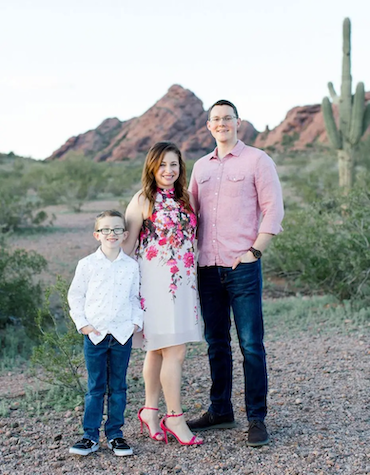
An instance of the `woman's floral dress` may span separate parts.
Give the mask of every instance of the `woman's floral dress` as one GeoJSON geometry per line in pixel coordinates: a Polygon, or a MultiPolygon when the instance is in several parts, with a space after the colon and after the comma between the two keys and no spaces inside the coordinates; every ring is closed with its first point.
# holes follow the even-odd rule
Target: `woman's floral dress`
{"type": "Polygon", "coordinates": [[[144,328],[141,336],[143,341],[138,343],[140,333],[135,335],[134,346],[141,346],[146,350],[154,350],[193,341],[202,341],[202,335],[197,284],[196,265],[194,251],[194,245],[196,226],[196,217],[194,213],[189,213],[182,204],[174,199],[174,189],[166,190],[158,188],[156,200],[152,216],[144,221],[139,237],[139,244],[136,252],[140,268],[141,278],[140,292],[142,307],[144,311],[144,328]]]}

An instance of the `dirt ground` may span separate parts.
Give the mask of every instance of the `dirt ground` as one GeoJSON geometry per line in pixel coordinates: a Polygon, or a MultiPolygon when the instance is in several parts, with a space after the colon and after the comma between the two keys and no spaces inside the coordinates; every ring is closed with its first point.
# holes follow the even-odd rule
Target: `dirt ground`
{"type": "MultiPolygon", "coordinates": [[[[4,415],[0,419],[0,474],[15,474],[133,474],[138,475],[161,474],[255,474],[259,475],[370,474],[370,344],[368,332],[321,328],[320,332],[287,333],[277,338],[267,327],[266,344],[269,375],[268,415],[266,421],[271,437],[271,444],[260,449],[253,449],[245,446],[247,427],[244,405],[244,393],[241,356],[235,339],[233,340],[234,370],[233,399],[237,429],[204,432],[205,444],[198,447],[182,447],[172,438],[168,444],[150,441],[145,432],[142,436],[136,414],[145,399],[141,377],[142,354],[133,353],[129,370],[129,387],[124,435],[135,453],[130,457],[115,457],[108,449],[102,432],[100,451],[85,457],[68,455],[68,449],[81,435],[82,406],[78,406],[73,410],[57,412],[51,408],[32,412],[25,410],[23,402],[31,388],[40,389],[38,380],[32,378],[24,367],[0,373],[0,408],[4,415]]],[[[70,213],[62,207],[54,207],[57,217],[54,231],[19,237],[12,242],[14,246],[35,250],[46,257],[50,265],[43,278],[52,280],[57,273],[70,280],[78,259],[95,250],[96,244],[92,236],[93,218],[101,210],[118,206],[117,202],[89,203],[79,215],[70,213]]],[[[207,409],[210,384],[206,344],[189,345],[183,380],[183,405],[189,419],[207,409]]],[[[164,405],[162,400],[160,411],[163,416],[164,405]]]]}

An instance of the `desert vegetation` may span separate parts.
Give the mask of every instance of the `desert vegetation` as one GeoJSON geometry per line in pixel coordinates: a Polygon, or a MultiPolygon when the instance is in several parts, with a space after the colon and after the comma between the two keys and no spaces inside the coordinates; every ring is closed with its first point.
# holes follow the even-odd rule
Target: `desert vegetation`
{"type": "MultiPolygon", "coordinates": [[[[123,209],[128,200],[139,186],[142,164],[141,160],[116,163],[96,163],[82,156],[71,156],[64,161],[39,162],[12,155],[0,155],[1,242],[0,291],[1,296],[0,325],[1,351],[7,355],[9,344],[7,334],[10,328],[21,329],[20,335],[26,334],[35,347],[48,335],[51,327],[59,335],[68,330],[68,311],[65,307],[65,299],[60,278],[56,287],[57,275],[62,275],[67,286],[70,281],[76,261],[69,263],[68,271],[54,263],[53,271],[48,273],[47,269],[50,264],[37,246],[43,236],[61,237],[65,229],[53,224],[56,219],[55,213],[63,213],[77,220],[86,214],[83,208],[94,203],[97,213],[103,200],[110,200],[123,209]],[[18,240],[35,243],[32,250],[19,249],[18,240]]],[[[369,307],[370,291],[370,213],[370,193],[368,189],[370,139],[362,141],[356,153],[356,183],[350,193],[343,193],[337,184],[338,166],[334,151],[323,147],[314,147],[302,152],[286,150],[272,154],[278,167],[285,195],[286,215],[284,222],[285,232],[275,238],[264,260],[264,267],[267,295],[283,297],[297,295],[298,302],[302,296],[331,296],[338,304],[357,312],[369,307]]],[[[12,344],[17,350],[14,357],[22,355],[25,346],[21,341],[16,345],[12,344]]],[[[42,350],[33,350],[38,355],[33,360],[42,365],[42,350]]],[[[194,162],[188,162],[188,177],[194,162]]],[[[50,347],[44,358],[50,360],[50,347]]],[[[78,383],[74,389],[83,387],[78,383]]],[[[90,234],[88,227],[85,234],[90,234]]]]}
{"type": "MultiPolygon", "coordinates": [[[[1,400],[0,412],[3,428],[11,420],[15,407],[29,418],[42,419],[44,414],[72,413],[79,419],[86,382],[81,349],[81,338],[71,323],[66,304],[66,291],[78,259],[94,250],[94,241],[89,239],[94,215],[108,206],[122,209],[139,186],[142,164],[141,160],[116,163],[96,163],[78,155],[62,161],[39,162],[15,156],[0,155],[0,300],[0,375],[25,375],[37,381],[14,396],[1,400]]],[[[338,164],[335,150],[314,145],[301,152],[289,150],[287,143],[283,152],[270,152],[277,165],[285,196],[286,214],[283,233],[275,238],[264,258],[266,339],[272,353],[290,340],[299,354],[300,339],[310,346],[320,334],[335,339],[368,337],[370,326],[369,300],[370,296],[370,210],[369,173],[370,139],[361,142],[356,150],[356,180],[350,192],[343,193],[338,186],[338,164]]],[[[202,387],[201,371],[197,373],[196,360],[206,365],[206,344],[189,345],[187,360],[189,374],[185,379],[189,385],[191,397],[185,399],[185,410],[199,412],[199,404],[196,400],[197,388],[202,387]]],[[[143,399],[143,382],[141,376],[142,352],[134,350],[129,376],[130,398],[126,417],[135,416],[133,408],[143,399]]],[[[202,401],[206,405],[208,387],[204,386],[202,401]]],[[[188,177],[194,163],[188,162],[188,177]]],[[[299,406],[301,398],[297,396],[295,404],[299,406]]]]}

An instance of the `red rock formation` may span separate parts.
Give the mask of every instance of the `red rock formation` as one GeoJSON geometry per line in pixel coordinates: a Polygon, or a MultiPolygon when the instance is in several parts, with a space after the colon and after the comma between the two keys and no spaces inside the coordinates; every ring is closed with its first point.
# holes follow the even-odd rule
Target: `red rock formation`
{"type": "MultiPolygon", "coordinates": [[[[186,158],[198,158],[214,149],[214,140],[206,128],[207,114],[200,99],[195,96],[192,92],[178,85],[173,85],[162,98],[140,117],[131,119],[125,122],[121,122],[117,119],[107,119],[96,129],[71,138],[48,159],[64,159],[68,153],[73,152],[83,153],[96,161],[120,161],[126,158],[134,159],[138,156],[146,154],[152,144],[158,141],[167,140],[175,142],[180,148],[186,158]]],[[[256,129],[248,121],[242,121],[240,132],[240,138],[250,144],[257,134],[256,129]]]]}
{"type": "MultiPolygon", "coordinates": [[[[268,129],[263,132],[258,134],[254,143],[254,146],[261,148],[273,147],[281,150],[286,144],[290,149],[299,150],[306,149],[308,144],[321,143],[328,144],[328,140],[320,104],[315,105],[303,106],[295,107],[288,112],[285,118],[277,127],[270,131],[268,129]]],[[[334,117],[338,120],[338,109],[334,105],[334,117]]],[[[365,96],[366,100],[370,101],[370,92],[367,92],[365,96]]],[[[370,133],[370,127],[366,133],[370,133]]]]}
{"type": "MultiPolygon", "coordinates": [[[[107,119],[95,129],[71,138],[61,147],[52,154],[49,160],[65,158],[70,152],[82,153],[96,161],[120,161],[127,158],[132,159],[146,154],[152,144],[158,141],[167,140],[175,142],[181,149],[185,158],[198,158],[212,150],[215,145],[214,140],[206,127],[207,113],[203,107],[202,101],[190,91],[178,85],[173,85],[164,96],[141,116],[122,122],[115,118],[107,119]]],[[[306,148],[308,144],[319,143],[328,143],[321,107],[319,104],[295,107],[288,112],[285,119],[275,128],[270,131],[267,127],[264,132],[258,133],[251,123],[247,121],[242,121],[238,135],[240,139],[247,143],[263,149],[270,147],[281,149],[285,147],[298,150],[306,148]]],[[[370,92],[366,92],[366,99],[370,101],[370,92]]],[[[333,113],[338,116],[337,109],[333,113]]]]}

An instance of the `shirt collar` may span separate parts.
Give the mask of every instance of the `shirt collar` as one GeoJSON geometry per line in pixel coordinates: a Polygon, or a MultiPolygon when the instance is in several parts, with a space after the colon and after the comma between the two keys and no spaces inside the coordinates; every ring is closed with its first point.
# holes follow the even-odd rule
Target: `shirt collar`
{"type": "MultiPolygon", "coordinates": [[[[96,252],[95,254],[97,258],[97,259],[101,260],[102,259],[108,259],[105,255],[101,249],[101,247],[99,247],[96,252]]],[[[117,257],[114,262],[118,260],[120,260],[124,259],[126,255],[125,254],[121,248],[117,257]]]]}
{"type": "MultiPolygon", "coordinates": [[[[228,153],[228,155],[239,156],[241,156],[240,155],[242,151],[245,146],[243,142],[240,140],[238,140],[236,144],[232,150],[228,153]]],[[[218,159],[218,148],[216,147],[209,158],[212,159],[218,159]]]]}

